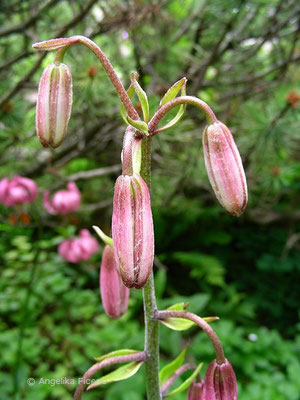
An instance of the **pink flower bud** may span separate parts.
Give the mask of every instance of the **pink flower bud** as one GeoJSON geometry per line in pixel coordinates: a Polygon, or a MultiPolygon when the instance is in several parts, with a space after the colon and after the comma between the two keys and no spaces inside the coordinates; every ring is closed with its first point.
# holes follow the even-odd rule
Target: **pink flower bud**
{"type": "Polygon", "coordinates": [[[187,396],[187,400],[206,400],[204,389],[204,381],[200,381],[202,382],[194,382],[190,385],[187,396]]]}
{"type": "Polygon", "coordinates": [[[152,268],[154,255],[154,239],[153,224],[149,190],[143,179],[138,174],[132,175],[122,175],[116,180],[114,195],[112,223],[112,232],[116,264],[125,285],[128,287],[142,288],[146,283],[152,268]]]}
{"type": "Polygon", "coordinates": [[[113,248],[107,245],[106,245],[103,252],[102,260],[100,270],[100,289],[103,306],[106,314],[112,318],[117,319],[126,312],[128,308],[129,290],[123,283],[123,282],[116,267],[113,248]]]}
{"type": "Polygon", "coordinates": [[[50,196],[50,192],[46,191],[43,196],[43,202],[44,206],[48,213],[53,215],[60,214],[64,215],[72,211],[76,211],[79,208],[81,199],[81,195],[79,190],[74,182],[69,182],[67,185],[67,190],[63,190],[57,191],[53,196],[51,201],[50,196]]]}
{"type": "Polygon", "coordinates": [[[38,194],[37,186],[34,181],[28,178],[16,176],[10,180],[7,178],[3,178],[0,182],[0,202],[8,206],[14,206],[18,204],[23,204],[33,202],[36,198],[38,194]]]}
{"type": "Polygon", "coordinates": [[[205,164],[210,182],[217,198],[223,207],[232,214],[237,216],[241,214],[246,206],[248,200],[246,179],[240,155],[231,133],[227,127],[219,121],[215,123],[207,126],[203,134],[203,143],[205,164]]]}
{"type": "Polygon", "coordinates": [[[80,238],[74,238],[68,239],[60,243],[58,250],[59,255],[66,260],[72,263],[78,263],[82,261],[87,260],[94,254],[98,252],[99,246],[97,240],[93,237],[91,235],[88,230],[84,229],[80,231],[80,238]]]}
{"type": "Polygon", "coordinates": [[[39,138],[43,146],[57,148],[61,143],[65,135],[71,112],[72,100],[72,79],[71,74],[68,68],[65,64],[61,63],[58,64],[52,63],[43,72],[39,86],[36,110],[36,130],[39,138]]]}
{"type": "Polygon", "coordinates": [[[215,360],[210,363],[206,372],[205,377],[205,400],[237,400],[237,386],[236,377],[232,367],[227,358],[224,364],[218,364],[215,360]]]}

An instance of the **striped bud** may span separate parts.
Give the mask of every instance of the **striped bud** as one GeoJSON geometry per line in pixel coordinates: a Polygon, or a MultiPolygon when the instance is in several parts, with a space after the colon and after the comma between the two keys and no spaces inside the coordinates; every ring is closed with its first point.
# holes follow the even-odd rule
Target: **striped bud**
{"type": "Polygon", "coordinates": [[[223,364],[218,364],[215,360],[210,363],[206,372],[204,381],[206,382],[204,387],[206,400],[237,400],[238,393],[237,392],[237,386],[236,377],[232,367],[227,358],[223,364]]]}
{"type": "Polygon", "coordinates": [[[246,179],[240,155],[231,133],[225,125],[218,121],[218,122],[207,126],[203,134],[204,161],[210,182],[217,198],[223,207],[232,214],[238,216],[244,211],[248,200],[246,179]]]}
{"type": "Polygon", "coordinates": [[[146,283],[152,268],[154,255],[154,239],[153,224],[149,190],[143,179],[137,174],[131,175],[122,175],[116,180],[114,195],[112,225],[112,233],[114,246],[114,250],[116,263],[124,283],[128,287],[142,288],[146,283]]]}
{"type": "Polygon", "coordinates": [[[72,100],[72,79],[71,74],[68,68],[65,64],[61,63],[58,64],[52,63],[43,71],[39,86],[36,110],[36,128],[37,134],[43,146],[55,148],[59,146],[63,140],[66,132],[71,112],[72,100]]]}
{"type": "Polygon", "coordinates": [[[129,290],[123,283],[118,271],[116,267],[114,256],[114,250],[110,246],[106,245],[103,252],[102,260],[100,270],[100,289],[102,301],[103,306],[106,314],[112,318],[117,319],[126,312],[128,308],[129,290]]]}

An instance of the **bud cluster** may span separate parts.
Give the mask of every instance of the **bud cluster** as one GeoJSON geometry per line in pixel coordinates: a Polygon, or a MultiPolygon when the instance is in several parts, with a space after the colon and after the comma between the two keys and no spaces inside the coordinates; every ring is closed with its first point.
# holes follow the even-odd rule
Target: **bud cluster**
{"type": "MultiPolygon", "coordinates": [[[[150,195],[147,184],[140,174],[145,154],[142,154],[142,143],[145,137],[156,134],[175,125],[182,117],[186,104],[192,104],[201,108],[206,114],[210,122],[203,134],[203,145],[205,165],[211,185],[219,202],[229,213],[238,216],[244,211],[248,199],[246,179],[240,155],[230,130],[222,123],[218,121],[209,106],[201,100],[191,96],[185,96],[186,78],[182,78],[169,89],[163,98],[157,111],[149,122],[149,106],[147,96],[137,81],[138,77],[136,73],[131,74],[131,84],[127,92],[101,49],[88,39],[81,36],[75,36],[38,43],[33,47],[43,50],[58,50],[57,60],[62,60],[65,51],[71,44],[82,43],[89,47],[98,57],[119,95],[123,107],[121,112],[128,125],[124,138],[122,156],[122,174],[117,178],[114,190],[112,224],[112,239],[97,228],[99,234],[106,244],[103,252],[100,273],[100,291],[104,310],[109,317],[116,319],[123,315],[128,307],[130,288],[140,289],[145,287],[152,270],[154,255],[154,233],[150,195]],[[177,115],[165,126],[155,130],[156,126],[169,110],[177,105],[181,105],[177,115]],[[143,114],[144,120],[140,120],[139,116],[130,99],[134,91],[138,97],[143,114]],[[180,90],[181,96],[176,98],[180,90]]],[[[36,114],[36,128],[38,136],[43,146],[55,148],[59,146],[64,138],[71,113],[72,99],[72,77],[66,64],[55,62],[44,70],[39,87],[36,114]]],[[[186,318],[206,329],[214,345],[218,362],[214,360],[207,369],[204,380],[193,382],[188,391],[188,400],[237,400],[237,387],[236,378],[231,365],[225,357],[219,340],[206,321],[193,314],[174,310],[180,314],[177,318],[186,318]]],[[[98,251],[98,243],[87,230],[80,230],[80,237],[66,240],[59,245],[59,253],[63,258],[73,263],[89,259],[91,255],[98,251]]],[[[29,202],[37,196],[37,190],[31,182],[25,178],[18,177],[10,182],[7,178],[0,181],[0,199],[4,204],[11,205],[29,202]]],[[[66,190],[57,191],[50,199],[50,192],[46,191],[43,198],[44,206],[50,214],[65,214],[78,209],[81,199],[80,193],[75,183],[69,182],[66,190]]],[[[152,303],[151,323],[147,323],[148,337],[154,331],[150,326],[156,310],[152,303]]],[[[91,78],[96,74],[94,70],[89,72],[91,78]]],[[[150,291],[151,284],[144,289],[150,291]]]]}

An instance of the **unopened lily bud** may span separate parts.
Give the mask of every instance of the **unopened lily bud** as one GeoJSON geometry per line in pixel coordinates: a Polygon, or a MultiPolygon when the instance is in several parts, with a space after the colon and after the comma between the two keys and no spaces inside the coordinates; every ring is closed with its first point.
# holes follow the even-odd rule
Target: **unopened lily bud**
{"type": "Polygon", "coordinates": [[[44,71],[41,78],[39,86],[36,110],[36,128],[37,134],[43,146],[55,148],[59,146],[63,140],[66,132],[71,112],[72,100],[72,79],[71,74],[67,66],[62,63],[51,63],[44,71]]]}
{"type": "Polygon", "coordinates": [[[227,358],[223,364],[218,364],[215,360],[210,363],[206,372],[205,377],[205,400],[236,400],[238,395],[237,392],[237,386],[236,377],[232,367],[227,358]]]}
{"type": "Polygon", "coordinates": [[[210,182],[217,198],[223,207],[232,214],[238,216],[244,211],[248,200],[246,179],[240,155],[230,130],[220,121],[207,126],[203,134],[204,161],[210,182]]]}
{"type": "Polygon", "coordinates": [[[154,239],[153,224],[149,190],[143,179],[137,174],[131,175],[122,175],[116,180],[114,195],[112,225],[112,233],[116,263],[124,283],[128,287],[142,288],[146,283],[152,268],[154,255],[154,239]]]}
{"type": "Polygon", "coordinates": [[[117,319],[127,311],[128,307],[129,290],[123,283],[118,271],[116,267],[114,256],[114,250],[110,246],[106,245],[103,252],[102,260],[100,270],[100,289],[102,301],[103,306],[106,314],[112,318],[117,319]]]}
{"type": "Polygon", "coordinates": [[[202,382],[193,382],[189,388],[187,395],[187,400],[206,400],[204,389],[204,381],[200,381],[202,382]]]}

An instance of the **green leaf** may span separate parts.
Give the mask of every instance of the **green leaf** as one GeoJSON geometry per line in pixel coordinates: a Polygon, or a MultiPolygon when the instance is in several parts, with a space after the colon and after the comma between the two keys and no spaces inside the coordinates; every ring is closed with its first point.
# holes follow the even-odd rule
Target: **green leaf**
{"type": "Polygon", "coordinates": [[[191,277],[201,280],[205,279],[209,283],[213,285],[222,286],[224,285],[224,278],[225,270],[222,264],[216,257],[209,255],[201,253],[195,252],[175,252],[172,256],[173,258],[183,264],[191,267],[191,277]]]}
{"type": "Polygon", "coordinates": [[[142,89],[137,80],[137,72],[136,74],[135,72],[131,74],[131,78],[132,84],[134,88],[140,102],[142,108],[144,120],[146,122],[150,121],[149,120],[149,105],[147,96],[146,92],[142,89]]]}
{"type": "Polygon", "coordinates": [[[163,385],[174,373],[179,367],[183,364],[187,350],[187,348],[185,348],[178,356],[177,358],[170,363],[166,365],[166,366],[162,368],[159,374],[159,377],[160,385],[163,385]]]}
{"type": "Polygon", "coordinates": [[[95,382],[88,386],[87,390],[90,390],[97,387],[101,385],[107,384],[118,381],[124,380],[129,378],[135,374],[137,372],[144,362],[140,362],[132,362],[127,364],[100,378],[95,381],[95,382]]]}
{"type": "Polygon", "coordinates": [[[185,302],[179,302],[181,303],[177,303],[167,308],[167,310],[184,311],[186,311],[188,309],[189,305],[189,303],[185,302]]]}
{"type": "MultiPolygon", "coordinates": [[[[175,83],[166,93],[162,99],[160,103],[160,107],[175,98],[179,91],[181,91],[181,96],[185,95],[186,93],[186,89],[185,91],[187,79],[185,77],[175,83]]],[[[168,129],[176,125],[180,120],[184,114],[185,109],[186,105],[182,104],[179,109],[175,117],[168,123],[164,126],[160,128],[158,128],[155,132],[157,133],[168,129]]]]}
{"type": "MultiPolygon", "coordinates": [[[[128,124],[127,118],[127,114],[124,106],[122,102],[121,105],[120,109],[121,115],[126,124],[128,124]]],[[[130,99],[131,99],[134,93],[134,88],[132,84],[131,84],[128,89],[127,92],[128,95],[130,99]]]]}
{"type": "Polygon", "coordinates": [[[140,352],[138,350],[126,349],[121,349],[111,352],[99,357],[97,357],[94,359],[98,362],[100,362],[106,359],[115,357],[123,355],[127,355],[136,353],[140,352]]]}
{"type": "Polygon", "coordinates": [[[131,119],[128,115],[127,117],[127,121],[134,127],[138,130],[144,132],[147,136],[148,134],[148,127],[147,123],[143,121],[135,120],[131,119]]]}
{"type": "Polygon", "coordinates": [[[165,395],[165,397],[171,397],[176,395],[187,389],[189,387],[196,377],[203,365],[203,363],[200,363],[199,365],[190,376],[190,377],[185,380],[179,387],[170,392],[165,395]]]}
{"type": "Polygon", "coordinates": [[[185,109],[185,105],[180,105],[179,111],[178,112],[174,118],[168,123],[162,127],[155,130],[155,133],[161,132],[166,130],[176,125],[181,119],[184,114],[185,109]]]}
{"type": "MultiPolygon", "coordinates": [[[[165,94],[161,100],[159,105],[160,107],[162,106],[171,100],[173,100],[182,88],[186,86],[187,79],[184,77],[172,85],[165,94]]],[[[183,89],[184,91],[185,93],[185,89],[183,89]]]]}
{"type": "Polygon", "coordinates": [[[94,225],[93,228],[97,234],[102,240],[106,245],[108,245],[113,248],[113,239],[105,234],[104,233],[99,227],[94,225]]]}
{"type": "Polygon", "coordinates": [[[182,318],[169,318],[159,321],[169,328],[173,330],[180,331],[186,330],[190,328],[195,325],[195,323],[189,320],[182,318]]]}
{"type": "Polygon", "coordinates": [[[220,318],[216,316],[212,316],[210,317],[203,317],[202,319],[206,321],[208,323],[216,321],[218,321],[220,318]]]}
{"type": "MultiPolygon", "coordinates": [[[[173,330],[180,331],[186,330],[190,328],[195,325],[197,325],[195,323],[189,320],[182,318],[173,318],[172,317],[159,321],[168,327],[173,330]]],[[[188,307],[188,303],[181,302],[173,305],[167,308],[167,310],[186,311],[188,307]]]]}

